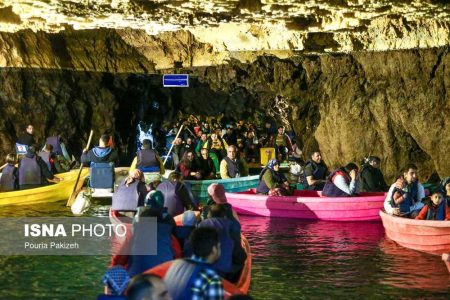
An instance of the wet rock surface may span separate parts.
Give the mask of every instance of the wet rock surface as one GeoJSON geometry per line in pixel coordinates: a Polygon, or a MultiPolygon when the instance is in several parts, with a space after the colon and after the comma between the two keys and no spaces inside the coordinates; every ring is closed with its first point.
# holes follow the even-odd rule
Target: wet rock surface
{"type": "Polygon", "coordinates": [[[295,131],[305,152],[320,148],[329,166],[338,166],[370,154],[382,157],[384,170],[391,180],[406,162],[416,162],[425,178],[435,171],[441,176],[449,176],[450,119],[449,78],[450,8],[445,1],[362,0],[306,1],[238,0],[191,1],[173,0],[144,1],[140,0],[59,1],[55,0],[2,0],[0,7],[0,156],[10,152],[17,137],[27,123],[35,123],[37,137],[41,140],[55,130],[64,133],[76,155],[83,146],[92,127],[98,135],[106,130],[116,131],[129,154],[133,152],[135,126],[140,119],[159,120],[175,118],[176,110],[181,109],[185,112],[212,115],[224,113],[226,117],[245,118],[255,122],[270,113],[295,131]],[[162,73],[190,73],[190,89],[162,88],[162,73]],[[151,108],[155,101],[161,105],[157,112],[151,108]]]}
{"type": "MultiPolygon", "coordinates": [[[[191,63],[195,66],[213,65],[226,62],[232,57],[243,62],[252,61],[257,57],[251,53],[258,51],[284,58],[291,56],[295,51],[312,52],[346,52],[362,50],[378,51],[383,50],[428,48],[448,45],[450,41],[450,7],[446,1],[431,0],[427,1],[380,0],[292,1],[258,0],[215,0],[211,1],[195,0],[190,1],[176,0],[101,0],[95,1],[73,0],[64,1],[54,0],[2,0],[0,4],[0,32],[15,32],[26,29],[54,33],[72,29],[79,30],[90,30],[102,28],[118,30],[129,29],[137,30],[140,37],[137,41],[124,38],[133,48],[146,48],[161,40],[168,41],[163,33],[171,32],[172,38],[177,39],[187,35],[192,40],[207,45],[209,55],[195,56],[191,63]]],[[[157,68],[170,68],[163,56],[159,56],[160,62],[155,63],[157,68]]],[[[162,43],[157,47],[166,48],[162,43]]]]}
{"type": "MultiPolygon", "coordinates": [[[[371,154],[382,157],[384,171],[390,179],[397,175],[400,168],[409,161],[417,163],[424,179],[436,170],[440,176],[447,176],[450,165],[448,150],[450,146],[450,100],[448,94],[450,86],[450,56],[447,47],[429,49],[376,52],[357,52],[350,54],[301,55],[285,59],[269,56],[258,57],[252,64],[231,59],[227,65],[167,70],[191,74],[190,89],[162,88],[162,74],[146,74],[152,68],[146,59],[129,60],[125,57],[121,63],[109,60],[108,55],[115,56],[114,52],[104,54],[104,72],[64,70],[47,70],[28,68],[4,68],[0,70],[0,112],[3,120],[0,124],[1,155],[11,151],[12,144],[21,131],[21,127],[29,123],[37,124],[37,137],[41,140],[53,130],[60,130],[70,141],[75,153],[82,148],[90,128],[94,128],[97,135],[108,129],[117,131],[124,144],[132,145],[134,140],[134,127],[144,114],[151,120],[175,117],[176,110],[180,108],[187,113],[218,115],[223,112],[226,117],[244,117],[252,121],[260,120],[261,116],[272,111],[279,120],[284,119],[295,131],[306,153],[319,147],[329,166],[338,166],[351,161],[359,162],[363,156],[371,154]],[[161,104],[158,110],[151,109],[153,100],[161,104]],[[280,111],[274,108],[286,103],[289,107],[280,111]]],[[[87,65],[72,59],[71,65],[87,65]]]]}

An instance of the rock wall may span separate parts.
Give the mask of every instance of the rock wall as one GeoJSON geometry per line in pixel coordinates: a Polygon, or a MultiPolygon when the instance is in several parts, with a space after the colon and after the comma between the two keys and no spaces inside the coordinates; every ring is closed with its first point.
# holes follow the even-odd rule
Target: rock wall
{"type": "Polygon", "coordinates": [[[1,33],[0,59],[4,67],[0,71],[0,156],[12,150],[12,145],[24,126],[30,122],[36,125],[38,139],[56,130],[62,132],[71,140],[72,149],[82,149],[89,128],[95,128],[97,135],[108,129],[118,131],[125,144],[132,144],[134,127],[140,115],[148,112],[151,101],[156,100],[161,103],[161,111],[151,112],[153,118],[174,117],[176,109],[180,108],[189,113],[218,114],[222,112],[230,116],[245,116],[253,119],[270,112],[280,113],[274,107],[284,101],[290,106],[282,112],[297,134],[306,153],[319,147],[330,167],[353,161],[359,162],[362,157],[369,154],[377,155],[383,158],[383,168],[389,178],[394,177],[401,166],[410,161],[418,163],[424,178],[436,170],[440,176],[449,176],[450,160],[447,150],[450,146],[450,99],[448,93],[450,83],[448,47],[380,52],[355,52],[348,54],[298,54],[286,59],[265,55],[248,64],[232,58],[226,64],[204,67],[187,67],[194,60],[208,54],[208,45],[196,42],[188,33],[182,38],[153,39],[151,48],[148,41],[142,44],[142,48],[136,47],[136,41],[144,41],[137,31],[117,31],[103,29],[94,34],[86,31],[52,35],[27,31],[16,33],[1,33]],[[192,79],[190,89],[166,89],[161,87],[161,75],[155,67],[158,57],[166,57],[167,65],[185,66],[185,68],[169,69],[164,72],[189,72],[192,79]]]}

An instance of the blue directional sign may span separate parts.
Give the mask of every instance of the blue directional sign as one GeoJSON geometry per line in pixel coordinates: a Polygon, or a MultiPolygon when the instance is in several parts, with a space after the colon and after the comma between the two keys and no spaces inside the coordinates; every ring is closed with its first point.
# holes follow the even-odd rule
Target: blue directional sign
{"type": "Polygon", "coordinates": [[[189,87],[189,75],[187,74],[166,74],[164,75],[163,76],[163,86],[166,87],[189,87]]]}

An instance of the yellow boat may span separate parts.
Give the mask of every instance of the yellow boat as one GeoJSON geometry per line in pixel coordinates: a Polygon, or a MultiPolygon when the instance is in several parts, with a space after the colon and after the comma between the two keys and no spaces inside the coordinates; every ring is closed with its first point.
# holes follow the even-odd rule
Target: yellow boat
{"type": "MultiPolygon", "coordinates": [[[[0,193],[0,206],[9,205],[27,205],[46,202],[53,202],[61,200],[67,200],[70,196],[73,190],[74,185],[78,175],[79,169],[64,173],[58,174],[55,176],[64,180],[58,183],[37,188],[0,193]]],[[[83,168],[80,177],[80,179],[77,185],[77,190],[81,189],[82,186],[86,177],[89,173],[89,168],[83,168]]]]}

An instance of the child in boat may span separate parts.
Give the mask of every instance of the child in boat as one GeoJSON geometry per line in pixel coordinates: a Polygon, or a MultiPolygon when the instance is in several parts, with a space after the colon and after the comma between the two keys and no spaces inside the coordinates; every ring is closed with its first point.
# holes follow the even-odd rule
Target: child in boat
{"type": "Polygon", "coordinates": [[[445,177],[441,182],[440,186],[440,190],[443,195],[444,199],[445,213],[445,219],[446,221],[450,221],[450,177],[445,177]]]}
{"type": "Polygon", "coordinates": [[[19,168],[15,167],[16,162],[16,158],[14,154],[9,154],[6,156],[6,160],[7,164],[4,168],[2,172],[2,175],[0,179],[0,192],[4,192],[16,190],[19,188],[18,179],[18,169],[19,168]]]}
{"type": "Polygon", "coordinates": [[[393,193],[392,192],[391,203],[392,207],[397,208],[397,214],[394,210],[394,214],[401,215],[403,215],[409,213],[409,206],[402,205],[402,204],[406,198],[406,195],[408,192],[406,181],[401,177],[397,179],[397,181],[401,186],[401,188],[395,187],[393,193]]]}
{"type": "Polygon", "coordinates": [[[424,199],[423,201],[425,204],[418,215],[415,219],[420,220],[444,220],[444,210],[445,206],[441,205],[444,201],[443,195],[440,193],[435,193],[429,197],[424,199]]]}

